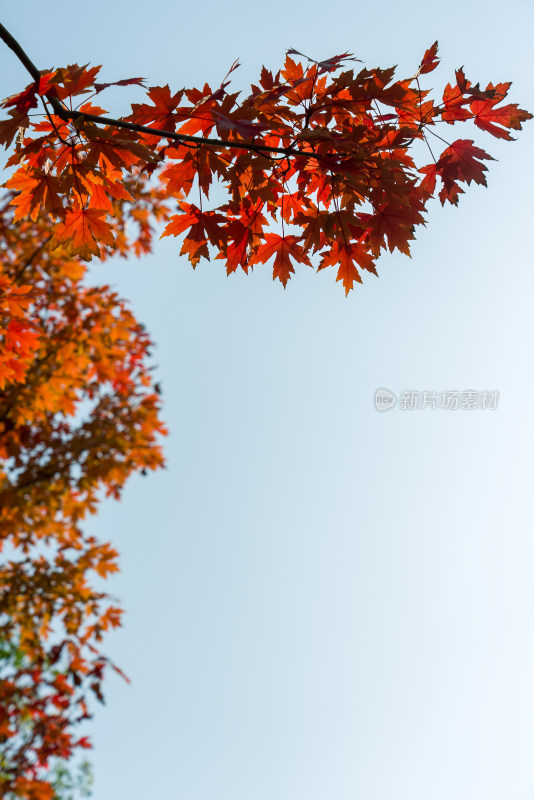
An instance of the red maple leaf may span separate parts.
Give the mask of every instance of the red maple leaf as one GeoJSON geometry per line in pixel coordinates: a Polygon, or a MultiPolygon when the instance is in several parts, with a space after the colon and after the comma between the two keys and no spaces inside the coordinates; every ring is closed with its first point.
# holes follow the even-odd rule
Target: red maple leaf
{"type": "Polygon", "coordinates": [[[493,99],[476,99],[469,105],[474,117],[475,125],[480,128],[490,133],[497,138],[512,140],[513,138],[506,129],[521,130],[521,123],[532,118],[532,114],[522,109],[516,104],[510,104],[497,108],[497,105],[506,95],[511,83],[502,83],[494,87],[490,83],[488,89],[496,91],[493,99]]]}
{"type": "Polygon", "coordinates": [[[371,247],[371,251],[376,258],[380,254],[380,249],[386,247],[386,241],[391,253],[396,248],[405,254],[410,255],[409,241],[415,238],[414,233],[414,226],[425,222],[422,212],[424,208],[422,201],[414,197],[409,203],[404,203],[394,199],[390,202],[384,203],[375,208],[374,214],[358,214],[362,222],[367,225],[367,240],[371,247]]]}
{"type": "Polygon", "coordinates": [[[225,250],[217,254],[216,259],[225,259],[226,263],[227,276],[235,271],[241,266],[245,273],[248,273],[248,247],[252,234],[249,226],[244,224],[241,220],[231,220],[224,230],[227,238],[228,243],[225,250]]]}
{"type": "Polygon", "coordinates": [[[437,163],[422,168],[418,170],[426,175],[421,185],[432,194],[435,189],[437,177],[441,178],[443,185],[439,195],[442,205],[447,201],[457,206],[459,194],[463,193],[463,189],[459,185],[459,181],[469,184],[473,181],[479,185],[487,186],[484,172],[488,169],[481,161],[494,159],[483,150],[474,146],[473,140],[457,140],[450,145],[441,155],[437,163]]]}
{"type": "Polygon", "coordinates": [[[201,257],[209,259],[208,241],[213,245],[220,247],[224,239],[219,223],[227,221],[224,216],[213,211],[204,212],[196,206],[185,203],[179,204],[183,210],[182,214],[172,216],[160,238],[171,235],[177,236],[189,229],[182,246],[181,254],[187,254],[190,261],[195,267],[201,257]]]}
{"type": "Polygon", "coordinates": [[[24,131],[28,126],[29,120],[27,114],[18,112],[15,107],[8,112],[9,119],[0,120],[0,144],[4,144],[6,149],[12,142],[15,137],[20,131],[24,131]]]}
{"type": "Polygon", "coordinates": [[[106,83],[95,83],[94,86],[95,94],[99,93],[105,89],[114,86],[120,86],[137,85],[142,86],[146,79],[144,78],[132,78],[130,79],[123,79],[118,81],[106,83]]]}
{"type": "Polygon", "coordinates": [[[14,106],[19,113],[26,114],[32,108],[37,107],[37,99],[36,95],[44,95],[52,89],[54,85],[50,80],[55,74],[55,72],[49,72],[41,75],[40,79],[29,85],[23,92],[9,97],[4,100],[1,105],[5,108],[14,106]]]}
{"type": "Polygon", "coordinates": [[[217,129],[225,131],[229,130],[234,131],[239,134],[242,139],[250,139],[260,134],[269,128],[269,126],[244,119],[235,119],[225,115],[218,111],[212,110],[212,115],[216,123],[217,129]]]}
{"type": "Polygon", "coordinates": [[[132,114],[127,120],[143,125],[164,130],[174,131],[176,127],[176,118],[174,114],[178,106],[183,95],[183,91],[179,91],[175,94],[171,96],[170,87],[166,85],[161,87],[150,87],[148,91],[148,98],[152,101],[152,105],[145,103],[132,105],[132,114]]]}
{"type": "Polygon", "coordinates": [[[273,279],[278,278],[285,287],[294,270],[291,259],[311,266],[311,262],[307,256],[302,245],[298,243],[298,238],[293,235],[283,236],[268,233],[265,237],[265,242],[259,246],[255,253],[249,260],[249,264],[260,263],[264,263],[274,255],[275,257],[273,268],[273,279]]]}
{"type": "Polygon", "coordinates": [[[432,71],[438,66],[439,62],[439,58],[437,58],[438,44],[436,40],[433,45],[428,49],[426,51],[421,62],[419,69],[419,74],[423,74],[428,73],[432,71]]]}

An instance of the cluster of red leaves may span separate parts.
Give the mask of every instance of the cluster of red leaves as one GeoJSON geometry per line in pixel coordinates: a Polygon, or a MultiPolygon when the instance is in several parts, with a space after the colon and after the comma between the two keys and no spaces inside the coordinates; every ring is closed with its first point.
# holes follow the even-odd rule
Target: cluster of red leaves
{"type": "Polygon", "coordinates": [[[30,320],[29,310],[32,287],[28,285],[16,285],[1,271],[0,274],[0,389],[4,388],[7,381],[22,381],[38,347],[39,337],[30,320]]]}
{"type": "MultiPolygon", "coordinates": [[[[438,103],[430,99],[418,79],[438,66],[437,42],[426,52],[414,77],[394,81],[394,69],[343,69],[353,59],[349,53],[305,66],[291,57],[305,55],[289,50],[283,67],[275,76],[265,68],[246,98],[230,92],[226,77],[216,90],[209,86],[172,93],[168,86],[149,88],[146,102],[132,105],[131,114],[115,124],[87,99],[75,108],[79,95],[99,93],[110,84],[95,84],[98,68],[71,67],[47,72],[23,92],[3,102],[10,118],[0,123],[0,141],[8,146],[20,130],[24,131],[8,164],[18,168],[7,185],[19,193],[14,200],[17,220],[44,210],[57,222],[51,247],[62,246],[87,260],[115,242],[110,217],[113,199],[127,199],[123,178],[146,170],[157,178],[166,198],[177,201],[177,210],[162,234],[184,237],[181,249],[194,267],[214,249],[229,273],[274,259],[274,274],[285,286],[297,263],[311,264],[310,256],[317,253],[319,270],[334,265],[347,294],[364,271],[376,273],[375,262],[383,249],[407,253],[417,225],[424,224],[425,205],[440,183],[440,201],[456,204],[463,184],[486,184],[484,160],[491,158],[470,139],[455,140],[434,158],[431,164],[417,168],[409,150],[416,140],[430,142],[437,124],[473,121],[477,127],[505,140],[532,115],[513,104],[503,105],[510,83],[490,84],[483,90],[469,82],[460,68],[453,84],[447,84],[438,103]],[[227,202],[216,208],[204,208],[215,181],[226,190],[227,202]],[[48,104],[48,116],[35,123],[28,115],[41,98],[48,104]],[[195,203],[185,200],[194,191],[195,203]]],[[[436,135],[432,140],[442,147],[443,138],[436,135]]],[[[141,78],[120,82],[141,84],[141,78]]]]}
{"type": "MultiPolygon", "coordinates": [[[[162,235],[182,237],[181,251],[193,265],[215,253],[231,273],[273,260],[273,276],[285,285],[299,263],[334,268],[347,294],[364,271],[376,274],[376,261],[383,250],[406,252],[431,198],[437,190],[441,201],[456,204],[465,184],[486,184],[484,161],[492,158],[467,138],[448,142],[434,132],[438,123],[470,122],[502,140],[533,116],[513,104],[503,104],[511,84],[471,85],[460,68],[435,103],[418,79],[437,68],[437,43],[427,50],[414,77],[394,81],[394,69],[349,69],[350,53],[319,62],[289,50],[283,68],[274,75],[264,68],[246,98],[230,92],[226,77],[220,86],[171,92],[168,86],[149,88],[145,102],[132,105],[130,116],[115,121],[91,100],[112,84],[97,83],[98,68],[72,66],[45,72],[26,89],[1,103],[7,117],[0,121],[0,143],[13,149],[6,166],[12,171],[0,216],[0,543],[14,553],[0,569],[0,642],[2,651],[19,655],[6,662],[0,690],[0,794],[43,800],[53,797],[46,773],[51,757],[67,758],[87,741],[75,737],[75,724],[88,716],[87,692],[101,698],[101,681],[107,662],[99,648],[103,631],[120,623],[120,610],[90,585],[92,573],[104,577],[117,568],[115,550],[83,532],[83,518],[94,511],[103,492],[118,497],[129,474],[161,466],[159,405],[147,364],[151,340],[110,287],[89,288],[83,281],[86,260],[150,251],[154,221],[167,223],[162,235]],[[426,142],[433,162],[417,167],[410,148],[426,142]],[[216,183],[226,200],[216,208],[205,207],[216,183]],[[447,144],[434,158],[429,139],[447,144]]],[[[116,83],[143,85],[141,78],[116,83]]]]}
{"type": "MultiPolygon", "coordinates": [[[[76,725],[88,717],[88,694],[102,699],[101,681],[109,662],[99,649],[104,631],[120,624],[121,611],[104,592],[94,590],[92,576],[104,578],[117,570],[117,552],[110,546],[83,532],[83,521],[105,495],[118,497],[128,477],[135,472],[156,469],[164,463],[158,439],[165,431],[159,417],[160,399],[152,384],[149,362],[151,340],[123,302],[109,286],[91,287],[83,282],[86,266],[65,247],[49,248],[50,224],[45,215],[13,222],[12,194],[7,195],[0,210],[0,247],[3,283],[9,287],[13,317],[31,325],[31,345],[23,351],[22,371],[6,375],[0,394],[0,547],[8,557],[0,568],[0,795],[49,800],[54,794],[47,776],[51,758],[69,758],[77,748],[89,746],[87,740],[76,735],[76,725]],[[20,657],[5,659],[6,648],[20,657]]],[[[133,188],[142,227],[134,240],[128,238],[122,200],[114,205],[114,238],[127,254],[133,246],[150,247],[151,230],[141,214],[146,207],[164,214],[157,194],[138,186],[133,188]]],[[[20,340],[13,347],[20,354],[20,340]]]]}

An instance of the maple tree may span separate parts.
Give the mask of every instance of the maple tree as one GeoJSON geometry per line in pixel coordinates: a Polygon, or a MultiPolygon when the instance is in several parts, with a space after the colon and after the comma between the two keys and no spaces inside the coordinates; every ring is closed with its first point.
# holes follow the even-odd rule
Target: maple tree
{"type": "MultiPolygon", "coordinates": [[[[55,800],[74,800],[73,792],[84,797],[90,796],[90,788],[92,781],[92,771],[89,762],[85,759],[76,765],[76,771],[64,760],[60,759],[55,761],[53,768],[46,772],[46,781],[41,781],[45,788],[36,795],[49,795],[55,800]]],[[[30,661],[18,645],[0,639],[0,679],[3,685],[4,681],[9,680],[7,676],[25,669],[33,672],[30,661]]],[[[6,776],[11,768],[16,747],[20,748],[23,744],[27,745],[35,734],[35,722],[29,715],[18,720],[17,735],[17,745],[11,739],[8,745],[0,753],[0,775],[6,776]]],[[[51,685],[58,683],[57,675],[50,664],[43,672],[40,682],[46,681],[51,685]]],[[[21,795],[9,792],[2,797],[11,800],[21,795]]],[[[36,789],[43,788],[33,782],[33,795],[36,789]]],[[[19,781],[19,791],[21,786],[19,781]]]]}
{"type": "Polygon", "coordinates": [[[85,747],[87,741],[73,734],[74,725],[88,716],[86,693],[102,698],[101,683],[107,660],[98,650],[103,631],[120,623],[120,610],[105,594],[91,587],[91,573],[104,578],[117,569],[115,550],[82,531],[83,518],[94,510],[103,493],[117,497],[128,476],[134,471],[154,469],[163,464],[158,438],[165,431],[158,415],[160,398],[154,388],[148,360],[151,339],[111,288],[83,285],[84,264],[69,258],[61,248],[49,252],[44,246],[51,237],[45,218],[12,224],[13,212],[8,197],[0,212],[2,262],[5,273],[31,297],[31,333],[37,335],[37,346],[21,380],[7,380],[0,395],[0,541],[15,554],[0,569],[0,640],[21,651],[25,659],[8,663],[0,687],[0,738],[4,760],[0,770],[0,788],[34,798],[51,797],[49,783],[37,779],[51,758],[68,758],[75,747],[85,747]]]}
{"type": "Polygon", "coordinates": [[[347,295],[366,271],[374,274],[381,251],[397,249],[407,255],[430,199],[437,193],[442,204],[458,204],[460,193],[472,182],[485,186],[488,154],[469,137],[447,141],[450,126],[468,122],[494,137],[509,140],[532,115],[506,100],[511,84],[472,84],[461,67],[436,101],[419,81],[438,66],[437,43],[430,46],[412,77],[395,80],[394,68],[353,69],[349,52],[319,62],[289,49],[283,67],[275,74],[264,68],[247,96],[231,92],[229,77],[238,66],[236,61],[218,87],[173,91],[167,86],[149,87],[145,102],[132,104],[127,116],[111,119],[95,99],[111,86],[144,86],[143,78],[98,82],[99,67],[77,66],[39,71],[15,39],[0,24],[0,37],[28,70],[33,82],[1,103],[0,141],[10,152],[0,211],[0,458],[0,542],[14,554],[1,569],[0,640],[21,657],[9,659],[0,689],[0,790],[22,797],[51,800],[54,789],[46,776],[51,758],[67,758],[90,743],[76,734],[76,725],[89,716],[88,694],[102,699],[101,679],[110,664],[101,651],[102,633],[120,623],[120,610],[105,593],[92,588],[91,573],[104,577],[117,569],[115,550],[83,532],[83,520],[105,494],[118,497],[130,474],[162,466],[160,399],[149,368],[150,338],[121,299],[108,286],[90,287],[84,281],[87,260],[150,252],[156,223],[164,226],[161,236],[181,237],[181,250],[193,266],[210,257],[223,261],[228,274],[272,261],[274,278],[286,285],[298,264],[334,269],[347,295]],[[217,185],[225,202],[207,207],[217,185]],[[416,165],[415,151],[428,153],[426,164],[416,165]]]}

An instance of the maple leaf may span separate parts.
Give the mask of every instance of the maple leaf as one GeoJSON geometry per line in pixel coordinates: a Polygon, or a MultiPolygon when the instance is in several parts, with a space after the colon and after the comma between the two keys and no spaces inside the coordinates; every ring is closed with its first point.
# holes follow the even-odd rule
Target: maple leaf
{"type": "Polygon", "coordinates": [[[516,104],[510,104],[496,108],[497,104],[506,96],[510,86],[508,82],[494,86],[490,83],[488,88],[496,93],[492,99],[478,99],[471,102],[470,108],[474,116],[474,121],[476,126],[490,133],[495,137],[507,140],[514,139],[506,129],[521,130],[522,122],[532,119],[533,115],[522,109],[516,104]]]}
{"type": "Polygon", "coordinates": [[[51,250],[61,246],[69,256],[78,255],[85,260],[91,260],[92,255],[100,255],[99,241],[109,245],[113,245],[114,240],[110,224],[106,222],[106,211],[92,208],[76,210],[67,210],[64,222],[57,224],[50,245],[51,250]]]}
{"type": "Polygon", "coordinates": [[[299,212],[295,217],[293,221],[295,224],[301,226],[303,230],[302,235],[302,240],[306,251],[318,252],[324,245],[329,233],[333,233],[334,222],[330,214],[313,207],[311,209],[299,212]]]}
{"type": "MultiPolygon", "coordinates": [[[[233,274],[239,266],[248,275],[248,263],[249,252],[256,248],[262,242],[264,226],[268,223],[262,212],[263,203],[259,202],[254,205],[246,206],[241,209],[241,214],[239,218],[230,218],[227,225],[223,228],[222,233],[225,243],[215,258],[225,260],[227,275],[233,274]]],[[[220,209],[229,212],[231,208],[227,206],[220,209]]]]}
{"type": "Polygon", "coordinates": [[[88,65],[80,66],[74,64],[62,69],[56,70],[54,78],[54,92],[60,100],[76,96],[80,94],[87,93],[94,87],[94,81],[102,66],[92,67],[88,69],[88,65]]]}
{"type": "Polygon", "coordinates": [[[283,194],[278,202],[283,219],[289,223],[298,216],[299,213],[305,209],[310,207],[311,205],[310,201],[300,192],[283,194]]]}
{"type": "MultiPolygon", "coordinates": [[[[455,71],[457,86],[461,94],[468,95],[471,100],[474,98],[483,99],[491,99],[495,97],[496,93],[495,89],[490,84],[485,91],[480,89],[480,84],[473,85],[469,80],[467,80],[463,71],[463,66],[455,71]]],[[[509,88],[510,84],[506,86],[509,88]]]]}
{"type": "Polygon", "coordinates": [[[421,62],[418,72],[418,74],[424,74],[428,73],[432,71],[437,67],[439,63],[439,59],[437,58],[438,44],[436,40],[433,45],[428,49],[426,51],[421,62]]]}
{"type": "Polygon", "coordinates": [[[470,97],[465,95],[458,87],[447,84],[443,93],[443,108],[441,112],[441,117],[446,123],[453,124],[457,121],[463,121],[471,118],[472,114],[470,110],[465,107],[470,101],[470,97]]]}
{"type": "Polygon", "coordinates": [[[2,107],[7,108],[13,106],[21,114],[26,115],[28,111],[37,106],[37,95],[41,96],[47,94],[55,85],[49,80],[55,76],[55,72],[49,72],[41,75],[40,79],[29,85],[23,92],[7,98],[1,103],[2,107]]]}
{"type": "Polygon", "coordinates": [[[103,184],[86,181],[87,188],[90,190],[89,203],[88,202],[89,207],[105,211],[111,214],[113,213],[113,205],[105,189],[103,184]]]}
{"type": "Polygon", "coordinates": [[[13,319],[8,323],[4,333],[4,343],[7,347],[21,356],[31,355],[35,351],[40,338],[39,332],[32,330],[30,325],[25,321],[13,319]]]}
{"type": "Polygon", "coordinates": [[[63,186],[62,181],[50,174],[40,170],[27,170],[23,168],[18,171],[6,182],[6,187],[20,191],[11,202],[17,208],[14,218],[14,222],[28,215],[34,221],[41,208],[48,211],[57,212],[63,208],[60,197],[63,186]]]}
{"type": "Polygon", "coordinates": [[[360,61],[360,59],[355,58],[353,53],[348,52],[320,61],[318,61],[300,52],[293,48],[291,48],[286,51],[286,55],[297,55],[307,59],[308,61],[316,64],[319,68],[319,74],[326,72],[330,72],[338,68],[343,61],[360,61]]]}
{"type": "Polygon", "coordinates": [[[137,85],[142,86],[146,79],[144,78],[132,78],[130,79],[123,79],[118,81],[105,83],[94,83],[94,89],[96,94],[112,86],[120,86],[137,85]]]}
{"type": "Polygon", "coordinates": [[[29,122],[29,118],[27,114],[18,112],[15,107],[8,112],[10,119],[0,120],[0,144],[4,144],[6,149],[10,145],[17,134],[24,131],[28,126],[29,122]]]}
{"type": "Polygon", "coordinates": [[[336,241],[327,253],[323,254],[318,270],[322,270],[329,266],[338,266],[336,281],[342,281],[345,289],[346,297],[352,289],[355,281],[362,284],[362,280],[359,272],[357,266],[376,275],[376,271],[373,257],[368,251],[365,245],[358,243],[347,243],[336,241]]]}
{"type": "Polygon", "coordinates": [[[240,135],[243,139],[248,139],[258,135],[270,127],[261,123],[257,123],[244,119],[235,119],[214,110],[212,114],[216,122],[217,128],[221,130],[229,130],[234,131],[240,135]]]}
{"type": "Polygon", "coordinates": [[[177,236],[188,230],[182,247],[181,254],[187,254],[191,263],[196,266],[201,257],[209,259],[209,252],[207,246],[208,241],[215,246],[222,246],[223,236],[219,223],[226,221],[224,216],[213,211],[204,212],[196,206],[181,202],[182,214],[172,216],[170,221],[162,233],[161,238],[171,235],[177,236]]]}
{"type": "Polygon", "coordinates": [[[13,106],[18,113],[26,116],[31,109],[37,107],[37,88],[35,84],[32,84],[20,93],[9,97],[3,100],[1,104],[4,109],[13,106]]]}
{"type": "Polygon", "coordinates": [[[186,195],[190,193],[196,174],[196,166],[194,156],[188,151],[178,163],[172,164],[164,169],[161,174],[161,179],[167,182],[166,188],[168,195],[178,195],[182,192],[186,195]]]}
{"type": "Polygon", "coordinates": [[[79,109],[80,114],[89,114],[98,116],[106,114],[106,110],[98,106],[93,105],[90,101],[82,104],[79,109]]]}
{"type": "Polygon", "coordinates": [[[284,67],[281,73],[288,85],[284,91],[284,93],[290,103],[294,104],[298,104],[306,100],[311,99],[313,92],[313,82],[316,72],[311,69],[305,74],[302,65],[296,62],[287,54],[284,67]]]}
{"type": "Polygon", "coordinates": [[[438,176],[437,165],[437,161],[435,164],[427,165],[418,169],[418,171],[424,174],[424,178],[422,180],[420,185],[423,190],[427,192],[428,196],[432,196],[434,194],[436,186],[436,181],[438,176]]]}
{"type": "Polygon", "coordinates": [[[381,204],[375,208],[374,214],[358,214],[363,225],[367,225],[367,240],[375,257],[379,255],[381,248],[385,248],[386,242],[391,253],[395,248],[410,256],[410,251],[408,242],[414,238],[414,226],[418,224],[426,224],[422,213],[424,206],[421,200],[413,198],[409,203],[405,204],[395,200],[381,204]]]}
{"type": "Polygon", "coordinates": [[[283,236],[276,234],[266,234],[265,238],[265,242],[258,247],[255,253],[249,260],[249,264],[264,263],[274,255],[275,257],[273,268],[273,280],[277,278],[280,280],[285,288],[288,281],[294,271],[291,259],[304,264],[311,266],[311,263],[297,237],[293,235],[283,236]]]}
{"type": "Polygon", "coordinates": [[[135,164],[156,162],[160,159],[144,144],[129,138],[125,134],[117,135],[111,131],[101,129],[91,123],[83,127],[83,134],[89,143],[87,148],[86,159],[87,164],[98,163],[102,170],[111,177],[122,177],[122,169],[132,169],[135,164]]]}
{"type": "Polygon", "coordinates": [[[225,249],[217,254],[216,258],[225,260],[226,264],[227,276],[234,272],[240,267],[248,274],[248,250],[251,237],[250,227],[246,225],[240,220],[231,220],[226,228],[224,234],[227,240],[227,244],[225,249]]]}
{"type": "Polygon", "coordinates": [[[172,96],[168,85],[160,87],[150,87],[148,91],[148,98],[152,101],[152,105],[145,103],[132,105],[132,115],[127,119],[138,124],[165,130],[174,131],[176,127],[176,119],[175,112],[178,107],[184,92],[180,90],[172,96]]]}
{"type": "Polygon", "coordinates": [[[433,193],[435,189],[437,176],[442,179],[443,187],[439,195],[442,205],[448,200],[451,204],[458,205],[458,195],[463,192],[458,182],[464,182],[468,184],[472,182],[485,186],[487,185],[485,175],[487,168],[482,162],[482,160],[495,160],[483,150],[474,146],[473,140],[457,140],[450,145],[441,155],[437,163],[420,169],[425,175],[423,182],[424,188],[433,193]]]}

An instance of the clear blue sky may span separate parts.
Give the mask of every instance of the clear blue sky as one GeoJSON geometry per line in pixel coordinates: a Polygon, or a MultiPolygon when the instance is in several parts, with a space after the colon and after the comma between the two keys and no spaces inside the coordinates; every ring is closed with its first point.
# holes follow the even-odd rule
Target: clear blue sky
{"type": "MultiPolygon", "coordinates": [[[[503,800],[530,800],[534,794],[534,526],[532,502],[534,290],[531,247],[534,125],[530,122],[515,143],[502,143],[480,132],[478,142],[499,160],[490,163],[489,188],[472,188],[455,209],[432,204],[427,229],[420,229],[410,259],[398,254],[380,259],[378,280],[371,276],[347,299],[331,273],[301,268],[285,292],[265,268],[227,279],[218,261],[191,270],[174,241],[162,240],[151,258],[92,268],[91,280],[115,283],[155,338],[170,435],[167,472],[131,482],[120,504],[107,503],[90,527],[122,552],[122,573],[109,584],[127,610],[124,629],[108,638],[108,651],[133,679],[129,687],[113,676],[108,683],[106,708],[98,708],[89,732],[94,740],[95,800],[178,798],[185,800],[503,800]],[[499,389],[500,401],[496,412],[376,412],[372,404],[376,387],[394,390],[499,389]]],[[[5,3],[1,19],[42,68],[91,61],[109,81],[140,75],[175,88],[219,81],[237,56],[242,62],[234,83],[246,87],[263,64],[276,68],[289,46],[323,59],[349,49],[370,66],[398,65],[400,75],[412,75],[425,49],[438,37],[443,62],[425,85],[443,86],[461,64],[473,82],[514,80],[511,101],[534,111],[534,88],[531,58],[534,9],[530,2],[368,3],[226,3],[39,2],[5,3]]],[[[0,81],[4,97],[28,82],[22,69],[4,49],[0,81]]],[[[127,88],[123,100],[140,101],[139,90],[127,88]]],[[[121,95],[115,94],[112,111],[121,112],[121,95]]]]}

